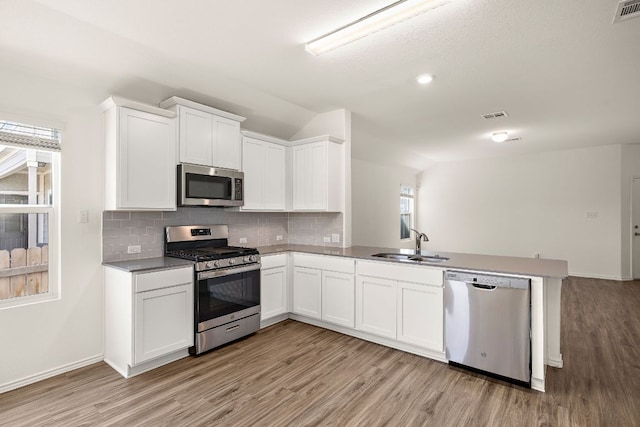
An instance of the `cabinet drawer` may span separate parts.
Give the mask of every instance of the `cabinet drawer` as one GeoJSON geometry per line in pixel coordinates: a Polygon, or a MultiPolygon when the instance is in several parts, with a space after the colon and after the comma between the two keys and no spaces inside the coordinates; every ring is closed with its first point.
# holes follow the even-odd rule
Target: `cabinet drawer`
{"type": "Polygon", "coordinates": [[[330,256],[325,256],[294,253],[294,266],[303,267],[346,273],[351,274],[355,274],[355,264],[354,259],[330,256]]]}
{"type": "Polygon", "coordinates": [[[287,253],[282,253],[280,254],[261,256],[261,268],[264,269],[286,266],[287,262],[287,253]]]}
{"type": "Polygon", "coordinates": [[[187,267],[185,268],[172,269],[146,273],[139,273],[135,275],[135,284],[134,291],[135,293],[174,286],[193,282],[193,267],[187,267]]]}
{"type": "Polygon", "coordinates": [[[357,263],[357,274],[362,275],[385,278],[395,280],[423,284],[437,286],[442,286],[444,270],[437,268],[422,266],[399,265],[389,262],[372,262],[359,260],[357,263]]]}

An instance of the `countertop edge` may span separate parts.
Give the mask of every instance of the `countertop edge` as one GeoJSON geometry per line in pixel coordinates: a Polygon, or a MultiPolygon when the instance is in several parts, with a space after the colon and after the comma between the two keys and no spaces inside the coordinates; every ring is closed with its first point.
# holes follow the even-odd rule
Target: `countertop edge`
{"type": "Polygon", "coordinates": [[[194,263],[193,261],[176,258],[166,257],[155,257],[153,258],[146,258],[131,260],[120,261],[102,262],[103,266],[112,268],[131,273],[135,273],[153,271],[159,271],[187,267],[193,267],[194,263]]]}
{"type": "MultiPolygon", "coordinates": [[[[418,264],[409,264],[405,261],[372,257],[376,253],[392,252],[403,253],[413,253],[412,250],[402,249],[355,246],[346,248],[305,245],[276,245],[272,246],[265,246],[257,248],[262,256],[267,256],[293,252],[320,255],[333,256],[404,265],[435,267],[450,270],[478,271],[499,274],[507,274],[550,279],[564,279],[568,277],[568,261],[560,260],[527,258],[492,255],[466,254],[439,252],[437,254],[448,257],[449,261],[438,263],[423,262],[418,264]],[[492,265],[492,263],[512,264],[511,268],[492,265]],[[518,268],[513,266],[528,264],[537,268],[518,268]]],[[[422,251],[423,255],[435,254],[427,251],[422,251]]]]}

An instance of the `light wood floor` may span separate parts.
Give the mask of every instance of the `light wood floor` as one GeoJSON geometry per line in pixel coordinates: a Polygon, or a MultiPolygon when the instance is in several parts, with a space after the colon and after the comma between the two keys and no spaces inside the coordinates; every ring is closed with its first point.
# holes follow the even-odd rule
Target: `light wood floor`
{"type": "Polygon", "coordinates": [[[126,381],[103,362],[0,395],[0,425],[21,426],[140,425],[157,426],[348,425],[518,426],[523,425],[627,426],[640,425],[640,282],[620,282],[569,278],[563,288],[562,349],[565,365],[563,369],[548,369],[547,393],[539,393],[450,367],[444,364],[297,322],[287,321],[261,331],[253,336],[198,358],[187,358],[126,381]]]}

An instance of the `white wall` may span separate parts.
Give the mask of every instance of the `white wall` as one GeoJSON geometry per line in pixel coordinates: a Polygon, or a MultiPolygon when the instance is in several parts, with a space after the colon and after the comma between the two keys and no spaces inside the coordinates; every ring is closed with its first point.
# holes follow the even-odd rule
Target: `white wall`
{"type": "Polygon", "coordinates": [[[615,145],[536,154],[525,156],[437,164],[421,175],[418,199],[419,227],[431,237],[431,250],[531,257],[537,252],[544,258],[568,260],[571,275],[622,279],[621,262],[621,145],[615,145]],[[587,218],[587,212],[595,212],[598,218],[587,218]]]}
{"type": "MultiPolygon", "coordinates": [[[[416,175],[412,169],[379,165],[356,159],[352,159],[352,193],[353,221],[352,225],[353,245],[362,246],[372,246],[394,248],[412,248],[415,244],[413,239],[404,241],[400,240],[400,218],[399,193],[401,184],[416,185],[416,175]]],[[[430,243],[425,243],[423,249],[430,250],[430,243]]],[[[426,234],[430,236],[429,230],[425,230],[426,234]]]]}
{"type": "Polygon", "coordinates": [[[101,217],[103,190],[102,121],[96,106],[102,94],[92,96],[85,90],[61,86],[55,82],[23,74],[4,67],[0,69],[0,117],[44,125],[64,125],[62,148],[62,179],[61,206],[61,299],[31,305],[0,310],[0,391],[12,388],[61,370],[103,359],[103,286],[101,262],[101,217]],[[81,209],[89,210],[89,223],[76,223],[77,213],[81,209]]]}

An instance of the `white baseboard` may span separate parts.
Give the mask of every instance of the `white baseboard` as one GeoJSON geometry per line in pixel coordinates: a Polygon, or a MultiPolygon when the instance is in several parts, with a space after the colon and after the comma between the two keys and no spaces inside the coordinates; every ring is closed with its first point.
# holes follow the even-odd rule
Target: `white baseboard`
{"type": "Polygon", "coordinates": [[[100,354],[89,358],[65,365],[49,370],[14,381],[0,385],[0,394],[46,379],[80,368],[103,361],[104,355],[100,354]]]}
{"type": "Polygon", "coordinates": [[[569,272],[569,276],[571,276],[581,278],[585,278],[598,279],[618,281],[628,281],[633,280],[632,278],[620,276],[597,275],[579,273],[573,272],[569,272]]]}

